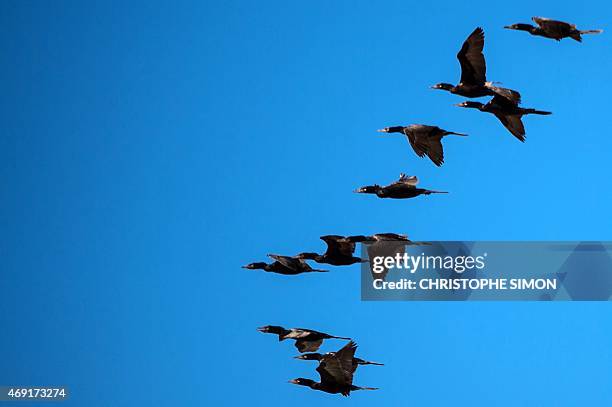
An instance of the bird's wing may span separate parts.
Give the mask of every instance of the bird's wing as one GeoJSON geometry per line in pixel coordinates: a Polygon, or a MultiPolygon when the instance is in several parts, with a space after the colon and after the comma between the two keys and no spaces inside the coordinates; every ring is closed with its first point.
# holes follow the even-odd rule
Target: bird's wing
{"type": "Polygon", "coordinates": [[[357,344],[351,340],[342,348],[334,354],[335,357],[339,362],[342,368],[346,373],[350,373],[351,383],[352,381],[352,375],[356,368],[356,364],[354,362],[354,355],[357,348],[357,344]]]}
{"type": "Polygon", "coordinates": [[[417,156],[422,157],[426,155],[427,149],[427,144],[423,142],[423,138],[416,135],[412,133],[406,133],[407,138],[409,143],[413,149],[417,156]]]}
{"type": "Polygon", "coordinates": [[[441,140],[442,140],[442,136],[435,137],[430,137],[427,139],[429,147],[427,151],[427,155],[436,166],[441,166],[444,162],[444,157],[443,148],[441,140]]]}
{"type": "Polygon", "coordinates": [[[316,340],[314,341],[310,341],[299,339],[295,341],[295,346],[300,353],[311,352],[316,352],[320,347],[323,341],[323,339],[316,340]]]}
{"type": "Polygon", "coordinates": [[[420,124],[411,124],[413,125],[406,126],[404,129],[404,134],[409,133],[415,134],[417,136],[424,136],[428,135],[434,131],[440,131],[439,127],[435,126],[426,125],[420,124]]]}
{"type": "Polygon", "coordinates": [[[336,254],[340,254],[346,256],[352,256],[355,250],[355,243],[350,240],[345,238],[341,236],[329,235],[331,236],[322,236],[321,239],[326,242],[327,246],[326,255],[336,254]]]}
{"type": "Polygon", "coordinates": [[[336,386],[341,385],[335,376],[327,370],[327,361],[325,361],[327,355],[321,359],[316,370],[319,374],[321,383],[324,383],[330,385],[336,386]]]}
{"type": "Polygon", "coordinates": [[[495,115],[508,130],[518,139],[522,142],[526,141],[525,140],[525,131],[524,126],[521,119],[521,116],[517,115],[504,115],[500,113],[495,113],[495,115]]]}
{"type": "Polygon", "coordinates": [[[558,32],[562,33],[568,30],[573,30],[577,27],[573,24],[547,18],[540,17],[534,16],[536,17],[532,17],[532,20],[545,31],[558,32]]]}
{"type": "Polygon", "coordinates": [[[417,177],[415,176],[408,176],[402,173],[399,179],[396,183],[400,183],[408,185],[415,186],[417,185],[419,181],[417,177]]]}
{"type": "Polygon", "coordinates": [[[272,254],[270,254],[269,257],[277,261],[282,265],[287,268],[297,271],[301,269],[301,267],[300,263],[304,263],[298,259],[291,257],[272,254]]]}
{"type": "Polygon", "coordinates": [[[288,331],[290,332],[285,335],[285,338],[294,339],[299,339],[307,337],[309,335],[311,335],[311,331],[307,329],[297,328],[293,328],[288,331]]]}
{"type": "Polygon", "coordinates": [[[518,102],[516,102],[498,93],[497,92],[494,96],[488,103],[489,104],[502,109],[505,110],[510,110],[510,111],[514,110],[518,106],[518,102]]]}
{"type": "Polygon", "coordinates": [[[407,235],[402,234],[390,233],[379,233],[379,234],[372,235],[374,239],[379,241],[398,240],[404,241],[408,241],[408,239],[407,235]]]}
{"type": "Polygon", "coordinates": [[[356,344],[351,341],[340,350],[334,354],[326,354],[321,360],[319,365],[316,370],[321,375],[321,382],[335,383],[341,386],[349,386],[352,384],[353,372],[353,359],[356,348],[356,344]]]}
{"type": "Polygon", "coordinates": [[[466,84],[483,85],[486,81],[486,64],[483,52],[485,35],[483,29],[478,26],[465,41],[457,56],[461,66],[461,83],[466,84]]]}
{"type": "Polygon", "coordinates": [[[496,94],[501,96],[505,98],[518,105],[521,101],[521,96],[519,92],[511,89],[500,87],[495,86],[490,82],[486,82],[485,86],[496,94]]]}

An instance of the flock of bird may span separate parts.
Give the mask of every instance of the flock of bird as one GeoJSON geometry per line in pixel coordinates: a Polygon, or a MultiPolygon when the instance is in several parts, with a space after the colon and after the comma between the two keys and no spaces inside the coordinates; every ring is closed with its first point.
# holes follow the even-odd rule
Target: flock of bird
{"type": "MultiPolygon", "coordinates": [[[[486,104],[466,100],[455,106],[476,109],[480,111],[493,114],[512,135],[524,143],[526,133],[522,120],[528,114],[548,115],[552,112],[520,107],[521,97],[520,92],[498,86],[496,82],[489,82],[486,78],[486,64],[483,52],[485,38],[483,29],[478,27],[466,39],[457,55],[461,68],[461,75],[459,84],[439,83],[431,87],[469,98],[492,97],[486,104]]],[[[359,365],[381,365],[377,363],[365,361],[354,356],[357,346],[350,338],[339,337],[308,329],[295,328],[289,329],[269,325],[257,329],[261,332],[278,335],[279,341],[292,338],[298,351],[302,353],[297,359],[318,361],[317,371],[320,377],[320,382],[304,378],[293,379],[290,383],[306,386],[312,389],[334,394],[339,393],[345,396],[356,390],[376,390],[369,387],[353,386],[353,375],[359,365]],[[324,339],[342,339],[350,341],[338,351],[322,354],[316,353],[324,339]]],[[[326,270],[312,268],[306,261],[311,260],[321,264],[345,266],[368,261],[354,255],[356,244],[361,242],[367,249],[368,257],[402,254],[407,245],[425,244],[410,241],[407,236],[391,233],[381,233],[369,236],[348,236],[332,235],[320,236],[328,248],[323,254],[305,252],[292,256],[269,254],[273,263],[257,262],[242,266],[247,269],[259,269],[269,272],[286,275],[326,272],[326,270]]],[[[404,134],[418,157],[427,157],[438,167],[444,163],[443,138],[448,135],[467,136],[466,134],[445,130],[436,126],[414,124],[406,126],[395,126],[383,128],[379,132],[404,134]]],[[[526,31],[533,35],[558,40],[569,37],[581,43],[583,34],[600,34],[603,30],[578,30],[574,24],[538,17],[532,17],[537,26],[519,23],[503,27],[507,29],[526,31]]],[[[425,195],[447,193],[417,187],[418,177],[401,174],[398,180],[386,186],[374,185],[364,186],[353,191],[358,193],[373,194],[380,198],[405,199],[425,195]]],[[[376,278],[384,279],[389,270],[385,269],[382,273],[377,273],[376,278]]]]}
{"type": "Polygon", "coordinates": [[[263,333],[277,334],[279,341],[290,339],[295,340],[295,346],[301,355],[294,357],[297,359],[318,361],[317,371],[320,377],[320,382],[305,378],[297,378],[289,381],[290,383],[309,387],[314,390],[335,394],[339,393],[348,397],[351,391],[362,390],[378,390],[373,387],[361,387],[353,384],[353,376],[357,368],[361,365],[384,365],[380,363],[368,361],[355,357],[357,346],[351,338],[335,336],[309,329],[297,328],[286,329],[280,326],[268,325],[257,329],[263,333]],[[320,347],[325,339],[333,339],[350,340],[347,344],[336,352],[330,352],[323,354],[316,352],[320,347]]]}

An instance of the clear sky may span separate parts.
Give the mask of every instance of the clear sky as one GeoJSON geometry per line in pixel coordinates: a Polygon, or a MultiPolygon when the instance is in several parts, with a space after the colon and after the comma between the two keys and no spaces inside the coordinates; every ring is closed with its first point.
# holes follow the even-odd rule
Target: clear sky
{"type": "MultiPolygon", "coordinates": [[[[612,240],[610,103],[612,60],[612,9],[608,2],[515,1],[511,3],[311,1],[305,2],[60,2],[6,1],[0,5],[0,68],[3,80],[0,95],[0,251],[3,260],[0,275],[0,384],[31,385],[67,384],[73,391],[71,406],[315,405],[336,406],[342,398],[286,383],[298,376],[318,378],[313,364],[291,359],[296,349],[254,329],[265,324],[307,327],[357,339],[360,356],[387,364],[359,369],[354,383],[382,388],[376,392],[355,392],[350,405],[421,406],[600,406],[612,404],[611,311],[608,303],[360,303],[358,266],[339,268],[325,275],[280,276],[240,268],[244,263],[265,260],[265,254],[323,250],[320,234],[406,233],[415,240],[612,240]],[[554,112],[553,116],[526,117],[527,143],[519,143],[491,115],[452,106],[464,99],[428,88],[438,82],[458,82],[460,69],[455,55],[464,39],[478,25],[485,29],[488,78],[522,92],[524,105],[554,112]],[[470,135],[445,141],[446,163],[441,169],[415,156],[402,136],[375,133],[376,128],[411,123],[431,124],[470,135]],[[509,23],[526,22],[534,15],[571,21],[583,28],[605,28],[605,34],[560,43],[501,28],[509,23]],[[351,193],[357,186],[394,181],[400,172],[418,175],[424,187],[452,192],[404,201],[388,201],[351,193]]],[[[322,350],[336,350],[343,342],[329,341],[322,350]]]]}

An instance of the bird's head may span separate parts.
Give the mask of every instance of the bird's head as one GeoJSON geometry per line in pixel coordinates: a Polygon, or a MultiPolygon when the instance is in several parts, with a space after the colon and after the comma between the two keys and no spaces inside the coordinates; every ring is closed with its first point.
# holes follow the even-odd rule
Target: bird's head
{"type": "Polygon", "coordinates": [[[304,378],[295,378],[297,379],[290,380],[289,383],[305,386],[312,387],[312,386],[315,382],[313,380],[304,378]]]}
{"type": "Polygon", "coordinates": [[[385,133],[402,133],[404,129],[404,127],[402,126],[390,126],[392,127],[388,127],[381,129],[377,130],[378,132],[385,133]]]}
{"type": "Polygon", "coordinates": [[[376,194],[380,191],[381,187],[378,185],[371,185],[369,186],[364,186],[359,188],[354,191],[356,193],[376,194]]]}
{"type": "Polygon", "coordinates": [[[259,327],[256,329],[260,332],[264,333],[281,334],[285,332],[284,328],[280,326],[274,326],[269,325],[265,326],[259,327]]]}
{"type": "Polygon", "coordinates": [[[249,269],[263,269],[268,265],[264,262],[256,262],[252,263],[242,266],[242,268],[249,269]]]}
{"type": "Polygon", "coordinates": [[[437,89],[441,90],[450,91],[453,87],[453,85],[448,83],[439,83],[432,86],[431,85],[431,89],[437,89]]]}
{"type": "Polygon", "coordinates": [[[466,108],[474,108],[478,109],[482,107],[483,105],[482,103],[469,101],[465,101],[455,105],[456,106],[466,108]]]}
{"type": "Polygon", "coordinates": [[[318,361],[321,360],[322,356],[320,353],[307,353],[297,356],[293,357],[296,359],[305,360],[314,360],[318,361]]]}
{"type": "Polygon", "coordinates": [[[515,23],[517,24],[507,25],[509,26],[504,26],[505,29],[517,30],[526,31],[530,31],[534,28],[532,25],[528,24],[520,23],[515,23]]]}

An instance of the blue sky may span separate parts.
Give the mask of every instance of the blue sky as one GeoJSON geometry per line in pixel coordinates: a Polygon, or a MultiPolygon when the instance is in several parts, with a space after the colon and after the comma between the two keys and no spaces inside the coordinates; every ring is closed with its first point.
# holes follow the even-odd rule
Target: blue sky
{"type": "MultiPolygon", "coordinates": [[[[318,235],[396,232],[421,240],[611,240],[609,99],[612,44],[610,38],[611,6],[603,1],[585,3],[516,1],[510,5],[452,2],[173,2],[62,2],[23,2],[4,2],[0,7],[0,68],[3,75],[0,143],[2,283],[0,289],[1,384],[31,385],[68,384],[74,392],[69,406],[263,405],[278,401],[295,405],[336,405],[342,399],[285,383],[293,377],[317,377],[312,364],[291,359],[293,347],[254,330],[265,323],[308,327],[357,339],[360,355],[387,365],[360,369],[355,384],[382,387],[379,392],[356,392],[351,405],[485,406],[608,405],[612,402],[610,344],[612,333],[610,311],[606,303],[360,303],[358,266],[336,269],[333,273],[290,278],[239,268],[268,254],[323,250],[318,235]],[[436,82],[458,82],[459,68],[455,55],[464,39],[478,25],[485,29],[488,78],[522,92],[524,106],[553,111],[554,115],[526,117],[527,143],[520,144],[490,115],[452,106],[464,99],[428,88],[436,82]],[[415,156],[401,136],[375,133],[379,127],[420,122],[471,134],[468,138],[450,138],[445,142],[446,164],[441,168],[415,156]],[[573,21],[581,28],[605,28],[605,34],[560,43],[502,29],[507,23],[528,22],[532,14],[573,21]],[[391,182],[402,172],[418,175],[424,187],[452,192],[406,201],[384,201],[350,192],[360,185],[391,182]]],[[[333,350],[343,343],[330,341],[323,350],[333,350]]]]}

